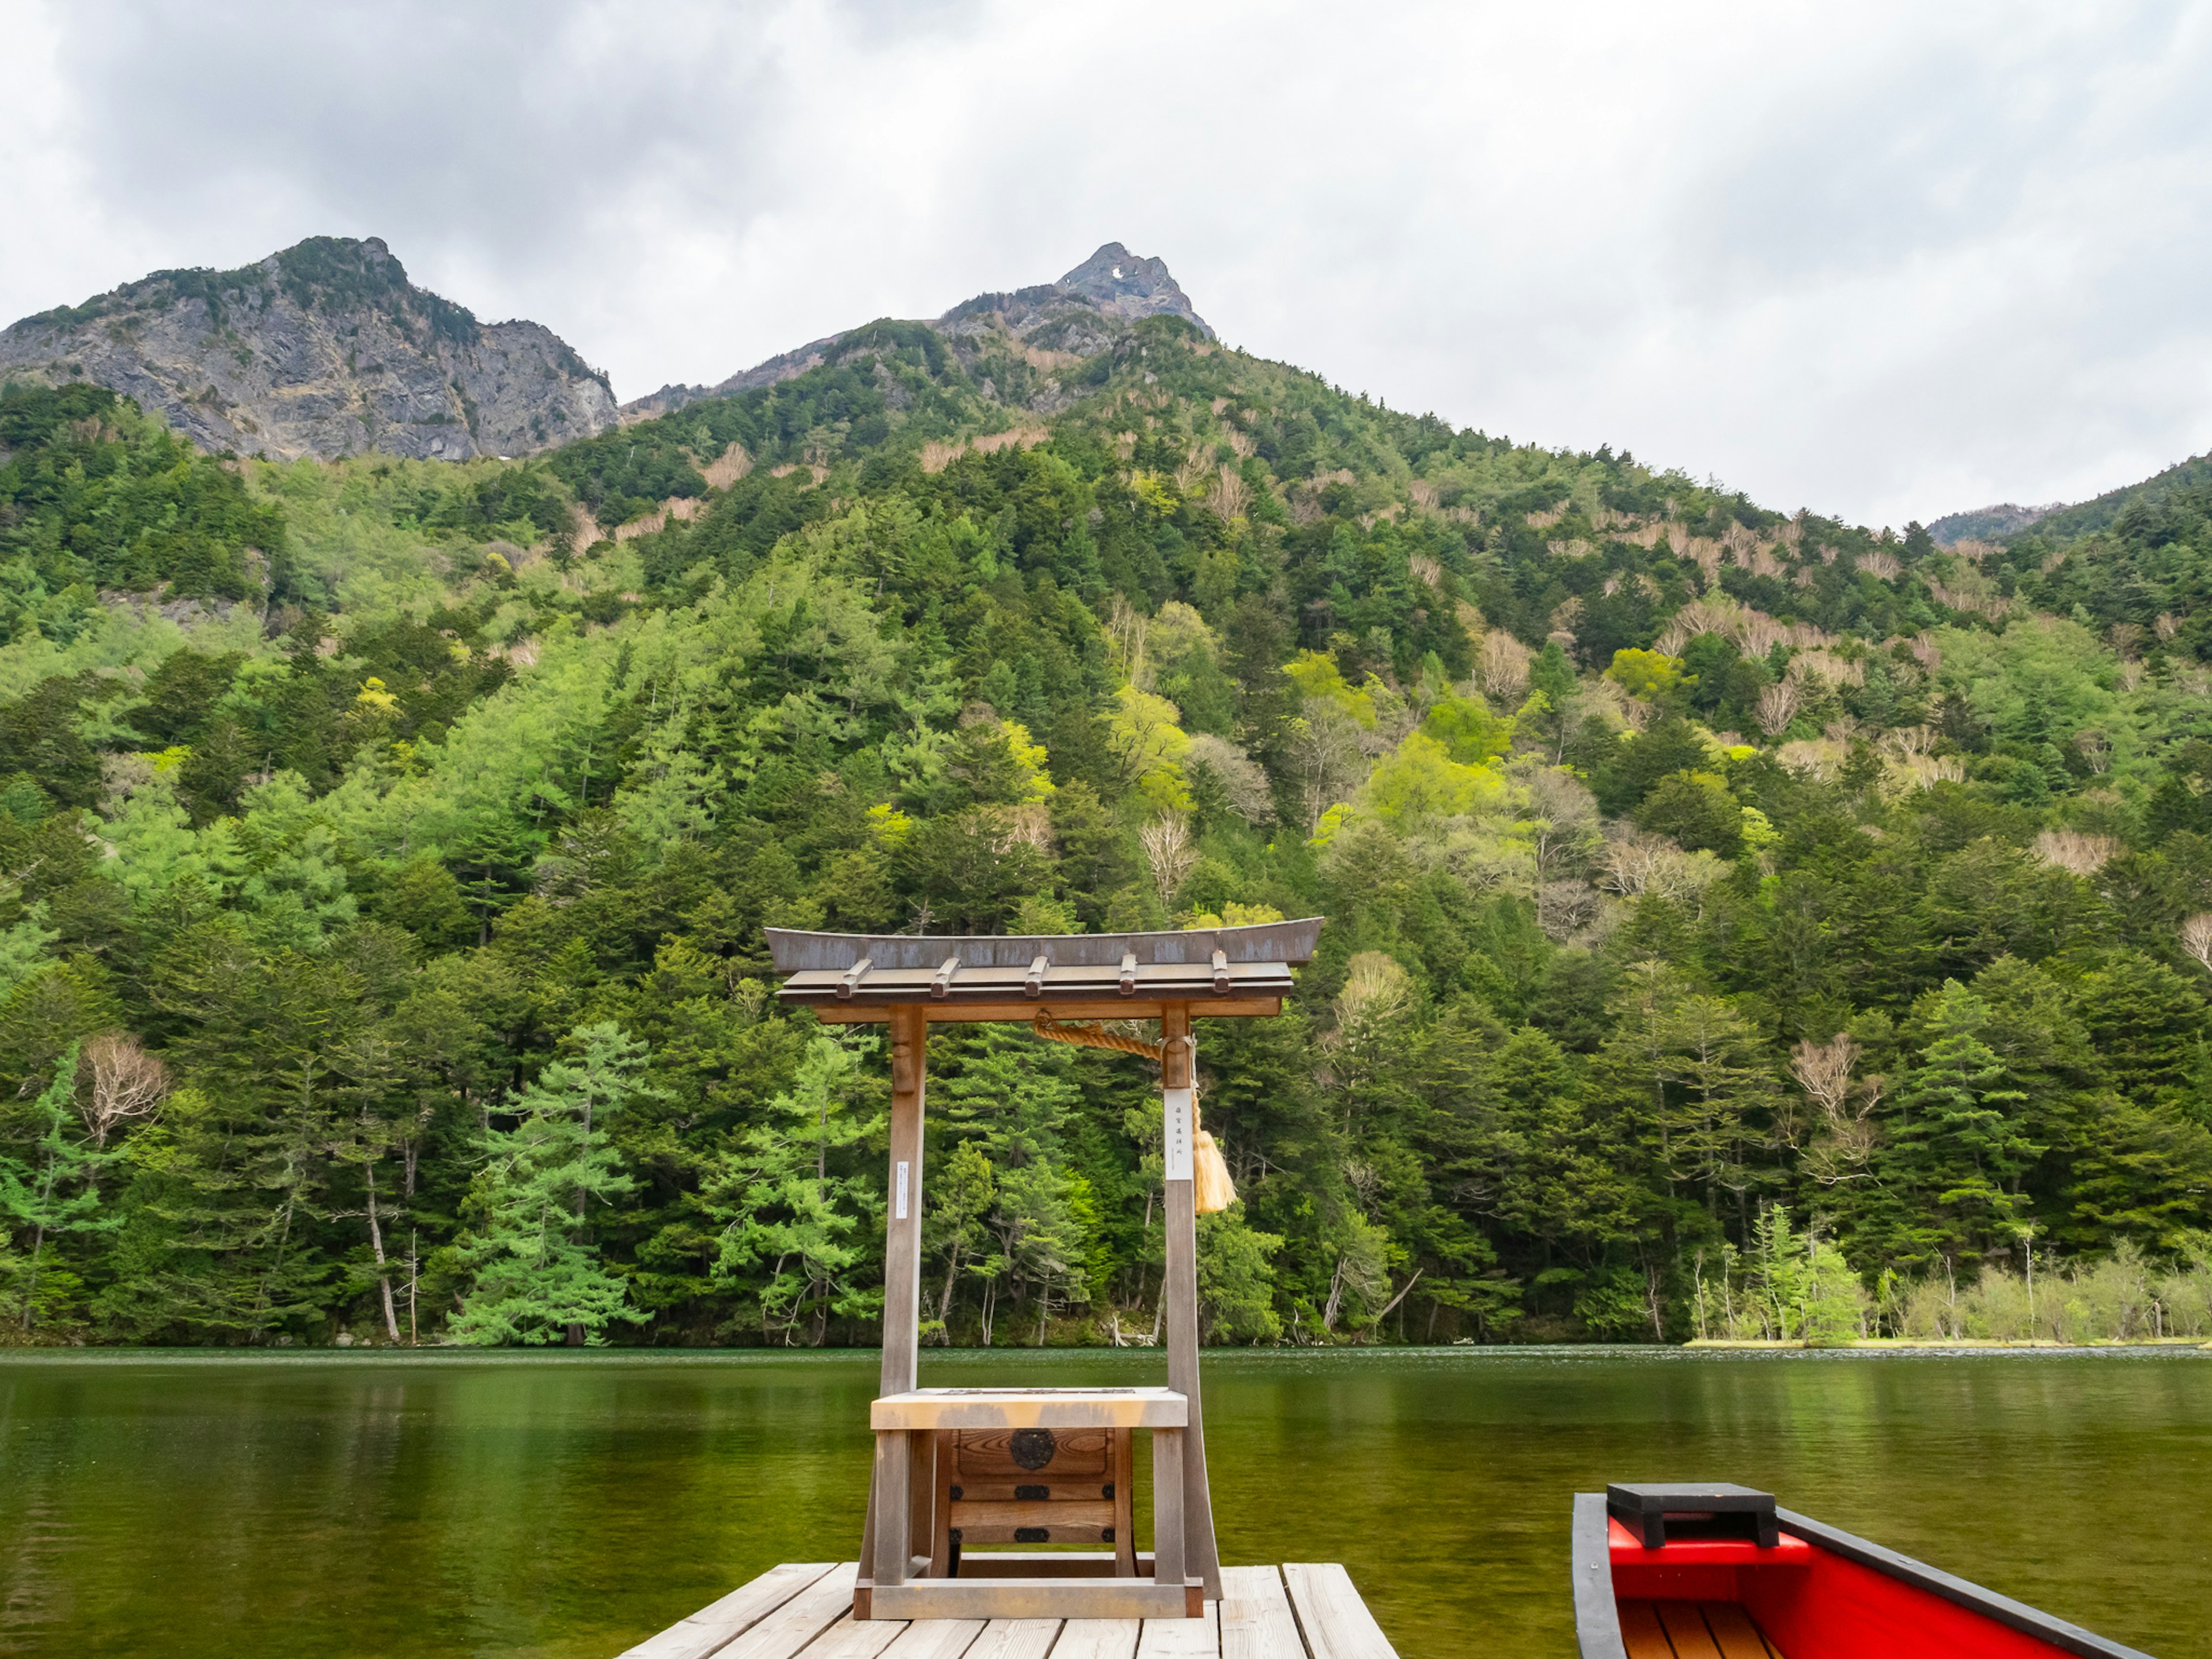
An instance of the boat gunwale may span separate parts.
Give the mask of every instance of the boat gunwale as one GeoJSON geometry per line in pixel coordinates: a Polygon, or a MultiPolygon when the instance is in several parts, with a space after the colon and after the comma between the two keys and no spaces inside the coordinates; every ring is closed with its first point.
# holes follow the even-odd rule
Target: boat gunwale
{"type": "MultiPolygon", "coordinates": [[[[2153,1659],[2150,1656],[1896,1551],[1778,1505],[1775,1512],[1778,1529],[1833,1554],[1927,1592],[2084,1659],[2153,1659]]],[[[1582,1659],[1627,1659],[1613,1582],[1608,1510],[1604,1492],[1574,1494],[1571,1566],[1577,1643],[1582,1659]]]]}

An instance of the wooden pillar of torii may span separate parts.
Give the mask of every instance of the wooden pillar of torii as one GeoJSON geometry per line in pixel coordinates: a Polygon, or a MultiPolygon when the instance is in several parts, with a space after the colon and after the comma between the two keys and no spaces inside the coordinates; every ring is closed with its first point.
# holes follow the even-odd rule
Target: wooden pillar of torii
{"type": "Polygon", "coordinates": [[[1194,1188],[1194,1019],[1275,1015],[1291,984],[1289,968],[1310,959],[1321,922],[1310,920],[1170,933],[991,937],[866,936],[768,929],[784,1005],[809,1006],[824,1021],[888,1024],[892,1072],[881,1392],[871,1412],[876,1449],[854,1614],[859,1618],[1194,1617],[1222,1591],[1205,1460],[1200,1378],[1194,1188]],[[1158,1020],[1163,1100],[1165,1255],[1162,1322],[1169,1357],[1165,1389],[922,1389],[917,1386],[927,1027],[939,1023],[1036,1022],[1041,1014],[1054,1021],[1158,1020]],[[1129,1507],[1130,1438],[1137,1428],[1152,1431],[1154,1462],[1153,1553],[1136,1555],[1129,1507]],[[1111,1544],[1097,1555],[965,1553],[967,1546],[1007,1541],[1111,1544]]]}

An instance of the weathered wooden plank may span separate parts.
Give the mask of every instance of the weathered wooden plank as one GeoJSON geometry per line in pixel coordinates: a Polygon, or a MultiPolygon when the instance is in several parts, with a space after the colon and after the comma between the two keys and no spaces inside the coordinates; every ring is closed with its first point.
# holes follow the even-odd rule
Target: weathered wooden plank
{"type": "Polygon", "coordinates": [[[909,1389],[878,1398],[871,1407],[871,1427],[879,1432],[893,1430],[1007,1430],[1035,1426],[1075,1429],[1182,1427],[1188,1419],[1188,1402],[1180,1392],[1164,1388],[1090,1389],[909,1389]]]}
{"type": "MultiPolygon", "coordinates": [[[[1029,1024],[1041,1006],[1048,1006],[1055,1018],[1067,1021],[1086,1020],[1159,1019],[1167,1003],[1139,998],[1053,1002],[1001,1001],[911,1003],[813,1002],[801,997],[782,999],[808,1006],[824,1023],[884,1023],[896,1009],[911,1008],[925,1015],[928,1024],[1001,1022],[1029,1024]]],[[[1215,997],[1209,993],[1205,1001],[1189,1006],[1194,1018],[1273,1018],[1281,1013],[1281,997],[1215,997]]]]}
{"type": "Polygon", "coordinates": [[[1721,1659],[1720,1651],[1696,1602],[1663,1599],[1654,1603],[1661,1623],[1678,1659],[1721,1659]]]}
{"type": "Polygon", "coordinates": [[[622,1659],[705,1659],[833,1570],[834,1563],[781,1564],[676,1624],[627,1650],[622,1659]]]}
{"type": "Polygon", "coordinates": [[[1769,1650],[1753,1620],[1741,1604],[1727,1602],[1705,1602],[1699,1607],[1723,1659],[1768,1659],[1769,1650]]]}
{"type": "MultiPolygon", "coordinates": [[[[1056,1551],[1049,1552],[963,1552],[960,1575],[963,1579],[1021,1577],[1114,1577],[1120,1570],[1117,1552],[1056,1551]]],[[[1146,1553],[1133,1558],[1136,1575],[1151,1578],[1155,1558],[1146,1553]]]]}
{"type": "MultiPolygon", "coordinates": [[[[1061,1621],[1056,1619],[991,1620],[965,1653],[963,1659],[1046,1659],[1060,1630],[1061,1621]]],[[[927,1621],[951,1623],[961,1621],[927,1621]]]]}
{"type": "Polygon", "coordinates": [[[877,1585],[872,1595],[875,1616],[890,1619],[1045,1619],[1056,1617],[1110,1620],[1186,1617],[1188,1593],[1181,1586],[1144,1579],[1100,1577],[969,1578],[963,1577],[947,1580],[915,1579],[896,1586],[877,1585]]]}
{"type": "Polygon", "coordinates": [[[1218,1603],[1218,1630],[1222,1659],[1306,1659],[1306,1652],[1279,1571],[1272,1566],[1223,1567],[1223,1595],[1218,1603]]]}
{"type": "Polygon", "coordinates": [[[716,1659],[788,1659],[849,1613],[859,1565],[848,1562],[835,1568],[725,1646],[715,1650],[716,1659]]]}
{"type": "Polygon", "coordinates": [[[1116,966],[1124,954],[1133,951],[1143,963],[1210,964],[1217,950],[1233,963],[1253,962],[1303,963],[1310,959],[1322,918],[1311,917],[1271,923],[1207,929],[1116,934],[999,936],[855,935],[772,927],[765,929],[778,973],[823,970],[842,973],[866,957],[880,969],[935,969],[948,954],[980,967],[1025,967],[1042,953],[1054,965],[1116,966]]]}
{"type": "Polygon", "coordinates": [[[1285,1583],[1313,1659],[1397,1659],[1395,1652],[1341,1565],[1333,1564],[1285,1564],[1283,1568],[1285,1583]]]}
{"type": "Polygon", "coordinates": [[[1207,1602],[1203,1618],[1145,1620],[1137,1649],[1137,1659],[1218,1659],[1219,1646],[1218,1602],[1207,1602]]]}
{"type": "Polygon", "coordinates": [[[803,971],[789,976],[778,995],[783,1003],[878,1004],[929,1000],[961,1004],[1022,1000],[1053,1004],[1074,999],[1137,996],[1158,1000],[1190,997],[1285,995],[1295,985],[1291,969],[1284,964],[1145,965],[1126,956],[1118,968],[1049,967],[1041,977],[1022,969],[981,967],[951,957],[931,970],[871,970],[856,980],[853,972],[803,971]]]}
{"type": "Polygon", "coordinates": [[[884,1653],[884,1659],[963,1659],[986,1626],[982,1620],[933,1620],[912,1622],[901,1630],[884,1653]]]}
{"type": "MultiPolygon", "coordinates": [[[[1069,1619],[1054,1650],[1054,1659],[1134,1659],[1142,1627],[1135,1620],[1093,1619],[1069,1619]]],[[[1204,1621],[1190,1620],[1194,1626],[1204,1621]]]]}
{"type": "Polygon", "coordinates": [[[1629,1659],[1674,1659],[1673,1650],[1665,1635],[1652,1601],[1638,1600],[1619,1602],[1619,1613],[1621,1636],[1629,1659]]]}
{"type": "Polygon", "coordinates": [[[965,1503],[1003,1503],[1022,1501],[1073,1502],[1103,1500],[1113,1482],[1107,1470],[1064,1472],[1056,1461],[1049,1470],[1024,1474],[1018,1480],[1001,1476],[979,1480],[969,1468],[963,1468],[958,1479],[965,1503]]]}
{"type": "Polygon", "coordinates": [[[976,1537],[972,1529],[1030,1525],[1103,1529],[1115,1523],[1114,1504],[1104,1499],[1046,1499],[970,1500],[955,1502],[951,1508],[951,1524],[963,1530],[964,1536],[976,1537]]]}
{"type": "Polygon", "coordinates": [[[848,1618],[839,1620],[804,1650],[807,1659],[875,1659],[910,1626],[890,1620],[860,1620],[848,1618]]]}

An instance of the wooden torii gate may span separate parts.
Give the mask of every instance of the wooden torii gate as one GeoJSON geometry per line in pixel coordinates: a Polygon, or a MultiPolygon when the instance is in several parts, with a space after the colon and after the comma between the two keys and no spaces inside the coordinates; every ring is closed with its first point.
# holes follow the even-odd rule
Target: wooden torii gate
{"type": "Polygon", "coordinates": [[[1256,926],[1158,933],[986,937],[867,936],[767,929],[784,1005],[809,1006],[823,1021],[890,1025],[892,1086],[881,1391],[871,1411],[877,1447],[854,1613],[856,1618],[1201,1618],[1203,1600],[1221,1596],[1220,1571],[1207,1485],[1200,1391],[1194,1188],[1194,1018],[1275,1016],[1292,983],[1289,968],[1310,960],[1321,918],[1256,926]],[[1165,1265],[1163,1322],[1169,1361],[1166,1389],[920,1389],[917,1386],[927,1030],[931,1023],[1037,1022],[1158,1020],[1164,1116],[1165,1265]],[[1149,1564],[1135,1555],[1130,1511],[1130,1434],[1139,1427],[1152,1431],[1155,1548],[1149,1564]],[[962,1543],[1093,1541],[1114,1545],[1111,1553],[962,1555],[962,1543]]]}

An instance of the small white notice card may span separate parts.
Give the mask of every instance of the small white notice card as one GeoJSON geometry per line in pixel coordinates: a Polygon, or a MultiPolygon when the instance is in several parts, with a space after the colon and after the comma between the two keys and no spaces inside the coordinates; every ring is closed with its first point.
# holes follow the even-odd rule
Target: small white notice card
{"type": "Polygon", "coordinates": [[[896,1166],[895,1218],[902,1220],[908,1218],[909,1205],[909,1163],[901,1160],[896,1166]]]}
{"type": "Polygon", "coordinates": [[[1186,1087],[1164,1089],[1164,1179],[1168,1181],[1191,1181],[1194,1177],[1194,1091],[1186,1087]]]}

